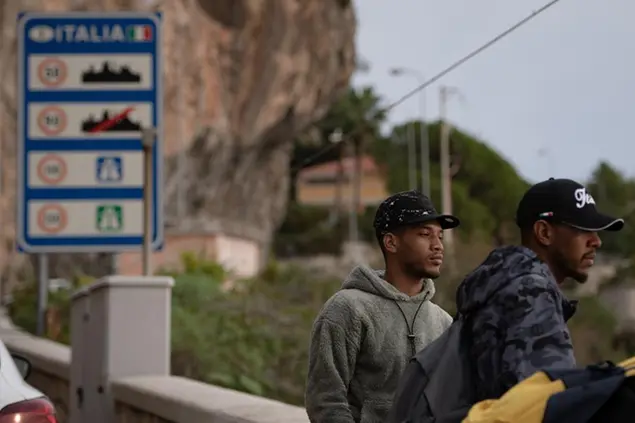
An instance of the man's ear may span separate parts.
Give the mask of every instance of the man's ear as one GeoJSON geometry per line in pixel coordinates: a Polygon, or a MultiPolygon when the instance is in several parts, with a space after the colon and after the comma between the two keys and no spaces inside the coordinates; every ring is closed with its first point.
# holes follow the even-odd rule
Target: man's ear
{"type": "Polygon", "coordinates": [[[536,239],[541,245],[548,246],[553,243],[554,235],[554,228],[550,224],[543,220],[538,220],[540,221],[535,222],[533,228],[534,235],[536,239]]]}
{"type": "Polygon", "coordinates": [[[398,240],[396,235],[392,233],[388,233],[384,235],[383,239],[384,247],[385,251],[392,253],[396,253],[398,245],[398,240]]]}

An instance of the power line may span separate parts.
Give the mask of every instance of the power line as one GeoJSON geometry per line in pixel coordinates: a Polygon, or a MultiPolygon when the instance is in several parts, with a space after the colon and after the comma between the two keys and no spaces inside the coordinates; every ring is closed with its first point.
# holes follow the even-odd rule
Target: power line
{"type": "MultiPolygon", "coordinates": [[[[394,108],[441,78],[481,53],[518,29],[544,12],[556,4],[561,0],[552,0],[547,3],[493,38],[468,54],[464,56],[434,76],[418,86],[397,100],[381,110],[377,112],[375,116],[383,114],[394,108]]],[[[347,134],[339,143],[331,144],[312,155],[291,170],[294,172],[308,165],[337,146],[341,143],[350,141],[361,130],[361,126],[347,134]]]]}

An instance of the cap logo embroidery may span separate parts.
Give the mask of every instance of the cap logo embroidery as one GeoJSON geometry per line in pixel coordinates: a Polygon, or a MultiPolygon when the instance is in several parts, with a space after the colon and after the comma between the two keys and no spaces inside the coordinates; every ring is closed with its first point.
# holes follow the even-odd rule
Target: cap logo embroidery
{"type": "Polygon", "coordinates": [[[594,205],[595,201],[591,195],[587,193],[585,188],[579,188],[575,190],[574,195],[576,202],[576,207],[580,209],[590,204],[594,205]]]}

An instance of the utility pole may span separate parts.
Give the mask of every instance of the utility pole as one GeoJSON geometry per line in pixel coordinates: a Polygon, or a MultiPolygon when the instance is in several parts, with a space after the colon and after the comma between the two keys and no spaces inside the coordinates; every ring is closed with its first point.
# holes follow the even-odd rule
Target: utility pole
{"type": "Polygon", "coordinates": [[[332,221],[337,224],[340,222],[342,214],[343,196],[343,185],[345,172],[344,171],[345,147],[342,143],[343,134],[341,129],[337,127],[329,136],[329,141],[333,144],[337,144],[338,155],[337,164],[337,172],[334,199],[334,203],[333,212],[331,213],[332,221]]]}
{"type": "MultiPolygon", "coordinates": [[[[178,110],[177,114],[178,126],[178,149],[177,168],[176,172],[177,178],[177,190],[176,217],[180,223],[185,218],[186,204],[186,193],[185,188],[186,184],[185,177],[187,167],[186,146],[186,131],[184,91],[186,85],[184,82],[186,78],[185,71],[185,61],[186,37],[179,35],[177,69],[177,76],[176,80],[178,85],[176,92],[176,101],[178,110]]],[[[178,18],[178,25],[181,34],[187,34],[187,18],[182,12],[178,18]]]]}
{"type": "MultiPolygon", "coordinates": [[[[6,113],[5,100],[0,93],[0,227],[4,228],[6,223],[9,219],[5,217],[6,209],[4,206],[5,160],[4,148],[6,141],[6,132],[5,117],[6,113]]],[[[2,7],[0,25],[2,40],[0,44],[0,52],[1,56],[0,63],[8,63],[9,56],[11,51],[9,44],[13,41],[11,37],[11,32],[8,31],[9,25],[4,25],[9,15],[9,2],[5,2],[2,7]]],[[[10,253],[9,248],[5,248],[5,237],[2,237],[3,246],[0,250],[0,254],[4,254],[0,262],[0,306],[4,304],[5,297],[8,293],[8,270],[10,260],[9,255],[10,253]]],[[[7,70],[5,66],[0,66],[0,81],[4,81],[7,70]]]]}
{"type": "MultiPolygon", "coordinates": [[[[421,166],[421,190],[425,195],[430,196],[431,191],[430,184],[430,153],[428,132],[426,122],[427,121],[426,114],[426,90],[424,88],[419,91],[419,114],[421,122],[419,138],[421,166]]],[[[396,76],[409,75],[414,77],[421,87],[426,83],[426,79],[422,73],[414,69],[400,67],[389,70],[389,75],[396,76]]],[[[412,146],[409,142],[409,166],[410,172],[416,173],[416,165],[414,141],[414,136],[413,134],[412,146]],[[410,159],[412,156],[412,162],[410,159]]],[[[411,176],[409,172],[409,180],[411,189],[416,189],[416,176],[411,176]]]]}
{"type": "Polygon", "coordinates": [[[414,125],[410,122],[406,124],[406,135],[408,146],[408,164],[409,186],[410,189],[413,190],[417,188],[416,175],[416,151],[415,136],[414,125]]]}
{"type": "Polygon", "coordinates": [[[421,188],[423,193],[429,197],[431,195],[430,178],[430,155],[428,131],[426,119],[426,100],[425,89],[420,89],[420,114],[421,118],[420,131],[420,144],[421,166],[421,188]]]}
{"type": "Polygon", "coordinates": [[[352,175],[352,179],[349,185],[350,200],[349,217],[349,240],[350,250],[354,252],[354,259],[357,263],[360,258],[357,254],[358,230],[358,212],[357,208],[359,204],[359,197],[361,193],[361,176],[359,171],[361,167],[360,156],[360,148],[359,141],[352,140],[349,144],[349,154],[352,172],[346,172],[352,175]]]}
{"type": "Polygon", "coordinates": [[[144,173],[143,186],[143,222],[144,226],[142,255],[143,265],[143,276],[152,276],[152,250],[153,220],[152,199],[153,201],[153,156],[154,146],[156,139],[156,128],[142,128],[142,143],[144,160],[143,175],[144,173]]]}
{"type": "MultiPolygon", "coordinates": [[[[449,88],[445,86],[440,86],[440,115],[441,123],[440,146],[441,189],[442,214],[452,214],[452,194],[450,166],[450,140],[449,138],[451,129],[447,119],[447,103],[449,92],[449,88]]],[[[444,245],[449,257],[451,268],[453,264],[454,244],[452,231],[451,230],[444,233],[444,245]]]]}

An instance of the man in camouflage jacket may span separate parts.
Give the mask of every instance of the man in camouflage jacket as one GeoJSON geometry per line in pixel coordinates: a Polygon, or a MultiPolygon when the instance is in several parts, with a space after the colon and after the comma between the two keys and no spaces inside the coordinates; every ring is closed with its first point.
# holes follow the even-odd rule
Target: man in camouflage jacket
{"type": "Polygon", "coordinates": [[[589,268],[593,265],[596,251],[602,244],[597,232],[605,230],[618,231],[623,227],[625,221],[601,214],[597,211],[594,199],[583,186],[572,180],[551,178],[530,188],[519,203],[516,220],[521,230],[522,246],[497,247],[462,283],[457,292],[457,311],[469,317],[470,353],[474,366],[478,400],[497,398],[520,381],[545,368],[570,368],[576,366],[570,334],[566,322],[575,313],[576,303],[565,298],[559,286],[568,277],[582,283],[586,281],[589,268]]]}

